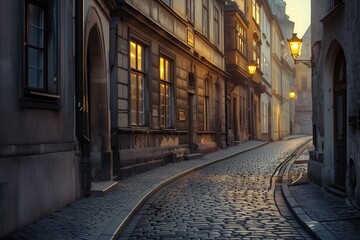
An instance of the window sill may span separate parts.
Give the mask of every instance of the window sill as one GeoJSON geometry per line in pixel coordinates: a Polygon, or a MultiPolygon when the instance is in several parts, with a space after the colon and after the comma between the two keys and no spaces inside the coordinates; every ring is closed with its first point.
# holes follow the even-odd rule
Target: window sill
{"type": "Polygon", "coordinates": [[[60,107],[60,100],[59,102],[60,96],[58,95],[45,93],[33,91],[26,91],[24,95],[20,100],[20,104],[22,108],[30,108],[41,109],[59,111],[60,107]]]}

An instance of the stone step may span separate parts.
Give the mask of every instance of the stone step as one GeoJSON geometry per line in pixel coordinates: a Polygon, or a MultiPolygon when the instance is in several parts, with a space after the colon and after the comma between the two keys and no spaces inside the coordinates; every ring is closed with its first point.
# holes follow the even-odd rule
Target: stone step
{"type": "Polygon", "coordinates": [[[202,153],[190,153],[192,154],[188,154],[184,155],[184,160],[191,160],[201,158],[204,156],[202,153]]]}
{"type": "Polygon", "coordinates": [[[98,197],[102,197],[106,195],[108,193],[112,191],[117,188],[118,182],[116,181],[101,181],[97,182],[93,182],[91,188],[91,196],[98,197]]]}

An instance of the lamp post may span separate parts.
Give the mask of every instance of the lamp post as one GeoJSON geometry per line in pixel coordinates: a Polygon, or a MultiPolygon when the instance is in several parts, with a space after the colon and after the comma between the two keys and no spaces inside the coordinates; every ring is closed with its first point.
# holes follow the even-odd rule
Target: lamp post
{"type": "Polygon", "coordinates": [[[301,46],[302,42],[302,39],[300,39],[297,37],[297,33],[293,33],[292,38],[291,38],[287,40],[290,48],[292,57],[296,65],[299,61],[300,62],[304,64],[310,68],[312,67],[312,65],[311,60],[297,60],[297,59],[300,55],[301,46]]]}
{"type": "MultiPolygon", "coordinates": [[[[291,116],[291,102],[292,102],[291,100],[295,99],[296,95],[297,94],[293,91],[291,91],[289,92],[290,104],[290,135],[293,134],[293,122],[291,116]]],[[[297,111],[294,111],[294,118],[295,116],[295,112],[297,111]]]]}

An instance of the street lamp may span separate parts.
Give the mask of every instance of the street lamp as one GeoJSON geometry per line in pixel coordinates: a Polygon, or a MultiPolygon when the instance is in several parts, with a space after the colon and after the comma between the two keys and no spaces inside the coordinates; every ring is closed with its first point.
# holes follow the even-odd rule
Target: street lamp
{"type": "Polygon", "coordinates": [[[248,70],[250,75],[254,75],[256,73],[257,65],[255,62],[255,61],[252,60],[252,62],[251,60],[248,66],[248,70]]]}
{"type": "Polygon", "coordinates": [[[295,98],[296,97],[296,93],[294,91],[290,91],[289,94],[289,96],[291,100],[295,98]]]}
{"type": "Polygon", "coordinates": [[[290,48],[292,57],[296,65],[299,61],[300,62],[304,64],[309,67],[313,66],[312,65],[311,60],[298,60],[296,59],[300,56],[300,52],[302,41],[302,39],[300,39],[297,37],[297,33],[293,33],[292,38],[287,40],[290,48]]]}

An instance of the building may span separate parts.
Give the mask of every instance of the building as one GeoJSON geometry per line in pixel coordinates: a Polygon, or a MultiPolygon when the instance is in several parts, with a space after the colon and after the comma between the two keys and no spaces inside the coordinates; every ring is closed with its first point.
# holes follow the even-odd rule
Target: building
{"type": "Polygon", "coordinates": [[[261,94],[261,140],[268,141],[272,140],[271,134],[272,132],[272,76],[271,72],[272,60],[272,51],[271,47],[272,41],[272,22],[274,18],[268,1],[263,1],[263,4],[261,8],[261,39],[262,43],[261,48],[261,70],[263,74],[262,79],[262,83],[265,88],[265,92],[261,94]]]}
{"type": "Polygon", "coordinates": [[[226,70],[230,73],[231,77],[226,85],[227,103],[227,141],[228,145],[232,145],[244,142],[249,140],[249,113],[248,109],[250,76],[248,72],[248,65],[250,62],[248,55],[248,29],[249,25],[247,7],[247,1],[241,1],[228,2],[225,8],[225,36],[227,36],[225,39],[226,66],[226,70]]]}
{"type": "Polygon", "coordinates": [[[256,0],[252,0],[247,2],[250,10],[251,8],[251,13],[249,13],[248,46],[248,51],[251,61],[253,61],[257,64],[257,68],[255,73],[250,79],[249,90],[250,94],[249,101],[249,111],[248,115],[249,121],[249,139],[261,139],[262,136],[261,131],[261,94],[265,92],[265,87],[262,82],[261,59],[261,47],[262,43],[261,38],[261,19],[260,10],[262,1],[256,0]]]}
{"type": "Polygon", "coordinates": [[[313,66],[312,70],[313,104],[313,125],[314,147],[309,164],[309,174],[311,181],[328,188],[336,188],[346,193],[348,197],[360,202],[360,177],[359,152],[360,126],[359,122],[360,94],[360,83],[357,78],[360,74],[359,63],[360,51],[358,45],[360,41],[360,35],[357,30],[360,23],[360,3],[356,1],[326,0],[313,0],[312,4],[311,29],[312,58],[313,66]]]}
{"type": "Polygon", "coordinates": [[[290,120],[294,118],[295,111],[291,111],[291,106],[292,102],[289,96],[289,92],[294,89],[294,80],[295,76],[294,69],[294,63],[291,57],[290,50],[286,39],[291,37],[293,31],[294,23],[288,19],[290,18],[286,13],[286,4],[284,0],[269,0],[269,4],[274,15],[273,26],[272,46],[273,50],[272,74],[273,88],[273,139],[276,140],[281,139],[291,134],[290,120]]]}
{"type": "MultiPolygon", "coordinates": [[[[311,68],[304,64],[300,63],[295,65],[295,88],[289,90],[295,90],[296,94],[296,99],[292,103],[292,107],[291,112],[295,112],[295,116],[290,120],[293,124],[293,133],[297,134],[308,135],[312,135],[312,99],[311,76],[311,68]]],[[[303,36],[302,41],[301,54],[298,59],[301,60],[307,60],[311,59],[311,27],[309,27],[303,36]]]]}
{"type": "Polygon", "coordinates": [[[75,136],[74,111],[75,93],[75,71],[73,23],[73,0],[60,1],[25,1],[1,1],[0,6],[1,25],[0,52],[0,74],[2,78],[0,85],[0,107],[2,114],[0,121],[0,226],[0,237],[47,215],[54,211],[67,205],[81,196],[80,171],[80,160],[78,156],[78,142],[75,136]]]}
{"type": "Polygon", "coordinates": [[[115,11],[111,14],[110,47],[109,65],[111,80],[110,86],[111,132],[111,143],[113,155],[114,173],[117,178],[122,178],[160,166],[168,162],[190,157],[195,153],[202,153],[212,151],[226,146],[225,115],[225,81],[229,76],[225,71],[224,38],[224,1],[210,0],[154,1],[127,0],[118,3],[115,11]]]}

